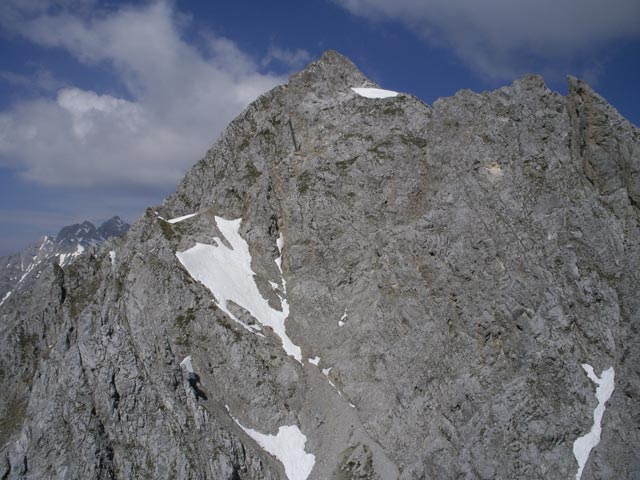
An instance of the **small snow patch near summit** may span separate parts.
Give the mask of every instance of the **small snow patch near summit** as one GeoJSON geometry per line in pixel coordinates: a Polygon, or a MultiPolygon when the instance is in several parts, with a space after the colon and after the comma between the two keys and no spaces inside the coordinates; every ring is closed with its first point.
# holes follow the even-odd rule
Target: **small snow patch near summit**
{"type": "Polygon", "coordinates": [[[374,99],[378,99],[396,97],[400,93],[393,91],[375,88],[358,88],[352,87],[351,89],[357,94],[363,97],[374,99]]]}

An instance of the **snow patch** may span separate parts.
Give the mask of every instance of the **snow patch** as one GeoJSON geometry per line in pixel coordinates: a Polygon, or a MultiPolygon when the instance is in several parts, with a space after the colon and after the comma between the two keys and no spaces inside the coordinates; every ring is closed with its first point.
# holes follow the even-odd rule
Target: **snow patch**
{"type": "Polygon", "coordinates": [[[187,372],[192,373],[194,372],[192,363],[192,359],[190,355],[186,357],[185,357],[180,364],[180,366],[184,368],[187,372]]]}
{"type": "Polygon", "coordinates": [[[9,298],[12,293],[12,291],[8,291],[0,302],[0,306],[9,298]]]}
{"type": "Polygon", "coordinates": [[[265,434],[243,426],[237,419],[232,416],[234,422],[262,448],[282,463],[288,480],[306,480],[310,474],[315,463],[315,455],[305,452],[304,448],[307,440],[306,436],[295,425],[279,427],[278,433],[274,435],[265,434]]]}
{"type": "Polygon", "coordinates": [[[340,397],[342,397],[342,393],[341,392],[338,388],[332,381],[331,379],[327,377],[328,383],[336,390],[340,397]]]}
{"type": "MultiPolygon", "coordinates": [[[[193,247],[183,252],[176,252],[176,256],[192,277],[203,284],[213,293],[219,308],[235,321],[250,331],[254,331],[260,328],[247,325],[234,316],[227,306],[229,300],[245,309],[264,326],[269,326],[281,339],[283,347],[286,353],[302,363],[301,348],[293,343],[286,333],[285,322],[289,313],[289,307],[285,298],[281,297],[282,311],[274,310],[260,293],[254,280],[255,274],[251,267],[251,257],[247,243],[240,235],[241,219],[227,220],[216,216],[215,220],[219,230],[232,247],[228,249],[218,237],[213,239],[216,245],[211,245],[198,243],[193,247]]],[[[282,278],[283,291],[286,296],[286,281],[282,278]]],[[[278,246],[281,251],[281,237],[280,237],[278,246]]]]}
{"type": "Polygon", "coordinates": [[[338,326],[340,327],[344,326],[345,322],[343,321],[346,320],[348,316],[347,312],[347,308],[346,306],[343,314],[338,322],[338,326]]]}
{"type": "MultiPolygon", "coordinates": [[[[280,233],[278,238],[277,241],[277,247],[279,251],[280,255],[279,257],[275,259],[275,262],[281,274],[282,274],[282,258],[283,238],[282,233],[280,233]]],[[[286,287],[285,285],[285,289],[286,291],[286,287]]],[[[284,278],[283,281],[284,283],[284,278]]]]}
{"type": "Polygon", "coordinates": [[[377,99],[395,97],[398,95],[398,92],[387,90],[375,88],[354,88],[350,88],[357,94],[363,97],[377,99]]]}
{"type": "Polygon", "coordinates": [[[340,397],[342,397],[342,393],[339,388],[335,385],[329,377],[329,374],[332,369],[332,366],[328,368],[322,369],[322,372],[327,378],[328,383],[336,390],[340,397]]]}
{"type": "Polygon", "coordinates": [[[308,362],[316,366],[318,366],[320,361],[320,358],[321,357],[317,356],[316,357],[312,359],[310,358],[309,357],[308,362]]]}
{"type": "Polygon", "coordinates": [[[573,452],[579,466],[576,476],[576,480],[580,480],[584,468],[588,459],[591,450],[599,443],[601,435],[601,424],[605,409],[605,404],[611,396],[615,388],[614,384],[615,374],[613,367],[603,371],[599,378],[595,373],[592,366],[583,363],[582,367],[586,371],[589,378],[597,385],[596,392],[596,397],[599,403],[593,413],[594,423],[590,432],[583,436],[576,439],[573,445],[573,452]]]}
{"type": "Polygon", "coordinates": [[[164,220],[168,223],[173,224],[178,223],[182,221],[193,217],[199,214],[197,213],[191,213],[193,214],[189,214],[171,219],[169,220],[164,220]]]}
{"type": "Polygon", "coordinates": [[[280,253],[282,253],[283,246],[284,242],[282,233],[280,232],[276,244],[277,242],[277,247],[280,253]]]}
{"type": "Polygon", "coordinates": [[[18,283],[22,283],[27,276],[32,270],[34,268],[34,264],[32,263],[31,263],[23,274],[18,282],[18,283]]]}
{"type": "Polygon", "coordinates": [[[116,252],[112,250],[112,251],[109,252],[109,256],[111,261],[111,265],[113,266],[115,265],[116,257],[116,252]]]}
{"type": "Polygon", "coordinates": [[[76,257],[83,253],[85,250],[84,246],[78,244],[75,252],[68,253],[64,253],[59,255],[59,264],[61,267],[64,266],[69,263],[76,257]]]}
{"type": "Polygon", "coordinates": [[[502,176],[503,174],[502,168],[496,163],[494,162],[492,163],[486,167],[486,169],[491,175],[496,176],[502,176]]]}

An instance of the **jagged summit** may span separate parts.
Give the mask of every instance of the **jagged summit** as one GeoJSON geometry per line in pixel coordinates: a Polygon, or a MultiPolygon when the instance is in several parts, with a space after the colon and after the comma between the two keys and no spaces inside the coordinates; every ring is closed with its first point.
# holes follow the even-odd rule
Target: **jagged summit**
{"type": "Polygon", "coordinates": [[[105,239],[110,237],[117,236],[121,236],[125,234],[128,230],[130,226],[126,223],[121,220],[119,216],[115,216],[102,223],[98,229],[99,234],[105,239]]]}
{"type": "Polygon", "coordinates": [[[64,267],[87,250],[97,247],[110,238],[124,235],[128,230],[130,226],[117,216],[114,217],[106,221],[98,228],[88,221],[63,227],[55,237],[44,236],[18,253],[6,256],[0,258],[0,300],[4,299],[9,294],[19,290],[24,291],[28,290],[47,265],[52,261],[64,267]]]}
{"type": "Polygon", "coordinates": [[[71,225],[63,228],[56,237],[56,242],[66,246],[71,244],[84,243],[94,246],[98,244],[99,234],[95,226],[90,221],[84,221],[83,223],[71,225]]]}
{"type": "Polygon", "coordinates": [[[637,201],[638,131],[598,97],[575,87],[565,97],[547,89],[539,76],[528,76],[490,93],[464,91],[429,106],[409,94],[379,91],[343,56],[330,52],[282,85],[261,96],[227,127],[220,139],[183,179],[174,194],[136,220],[126,237],[77,258],[69,268],[45,268],[30,293],[23,292],[1,305],[0,405],[3,419],[1,477],[281,479],[577,478],[633,478],[640,469],[640,434],[632,420],[640,418],[638,328],[640,313],[640,214],[637,201]]]}
{"type": "Polygon", "coordinates": [[[98,228],[91,222],[85,221],[80,224],[74,224],[62,228],[56,237],[56,242],[60,245],[68,246],[70,245],[97,246],[109,237],[124,235],[130,226],[122,221],[118,216],[114,216],[101,224],[98,228]]]}
{"type": "Polygon", "coordinates": [[[55,240],[58,245],[66,247],[71,246],[81,245],[85,247],[94,247],[100,244],[110,237],[118,237],[125,234],[129,228],[129,224],[125,223],[117,215],[104,222],[97,228],[93,223],[86,221],[67,226],[61,229],[55,240]]]}
{"type": "Polygon", "coordinates": [[[323,54],[319,60],[311,63],[304,69],[300,72],[292,75],[289,81],[288,88],[295,89],[297,88],[308,89],[313,86],[317,88],[316,93],[327,93],[332,90],[342,87],[353,87],[368,86],[375,87],[377,85],[366,78],[352,62],[346,57],[334,50],[328,50],[323,54]]]}

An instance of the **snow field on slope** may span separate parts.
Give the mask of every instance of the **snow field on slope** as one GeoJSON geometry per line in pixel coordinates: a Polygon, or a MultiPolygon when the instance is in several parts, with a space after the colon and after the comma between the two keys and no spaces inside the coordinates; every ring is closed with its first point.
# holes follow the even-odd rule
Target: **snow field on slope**
{"type": "Polygon", "coordinates": [[[12,293],[12,291],[8,291],[0,302],[0,306],[9,298],[12,293]]]}
{"type": "Polygon", "coordinates": [[[69,253],[64,253],[59,255],[59,264],[60,266],[64,266],[68,263],[74,258],[78,256],[84,252],[85,248],[81,245],[77,245],[77,248],[75,252],[69,253]]]}
{"type": "MultiPolygon", "coordinates": [[[[279,427],[277,435],[268,435],[249,428],[244,427],[236,418],[232,416],[234,422],[262,448],[281,462],[284,467],[286,476],[288,480],[306,480],[310,474],[315,463],[315,455],[305,452],[306,437],[295,425],[279,427]]],[[[226,410],[229,411],[228,405],[226,410]]]]}
{"type": "Polygon", "coordinates": [[[199,214],[197,213],[191,213],[193,214],[189,214],[171,219],[167,220],[166,219],[167,223],[173,224],[178,223],[182,221],[193,217],[199,214]]]}
{"type": "Polygon", "coordinates": [[[18,283],[22,283],[27,276],[32,270],[36,264],[35,263],[31,263],[23,274],[18,282],[18,283]]]}
{"type": "MultiPolygon", "coordinates": [[[[301,349],[286,335],[285,321],[289,313],[289,306],[285,299],[281,297],[282,312],[274,309],[260,293],[254,279],[255,274],[251,267],[251,257],[247,243],[240,235],[241,219],[227,220],[216,216],[215,220],[218,228],[232,248],[228,248],[219,238],[214,238],[216,245],[198,243],[193,247],[183,252],[176,252],[176,256],[192,277],[203,284],[213,293],[219,308],[235,321],[252,331],[258,329],[245,324],[233,315],[228,306],[229,300],[247,310],[262,326],[269,326],[281,339],[283,347],[286,353],[302,363],[301,349]]],[[[282,277],[283,290],[286,295],[286,285],[282,277]]],[[[277,246],[281,249],[282,242],[279,238],[277,246]]],[[[279,257],[278,267],[280,270],[281,260],[279,257]]]]}
{"type": "Polygon", "coordinates": [[[374,99],[378,99],[396,97],[398,94],[398,92],[387,90],[375,88],[360,88],[352,87],[351,89],[357,94],[363,97],[374,99]]]}
{"type": "Polygon", "coordinates": [[[605,404],[611,396],[615,388],[614,384],[615,374],[613,367],[603,371],[599,378],[595,373],[592,366],[588,364],[583,364],[582,367],[586,371],[589,378],[597,385],[596,392],[596,397],[599,403],[593,413],[594,423],[590,432],[583,436],[576,439],[573,445],[573,452],[578,462],[579,468],[576,476],[576,480],[580,480],[584,468],[587,462],[591,450],[599,443],[601,435],[601,424],[605,409],[605,404]]]}

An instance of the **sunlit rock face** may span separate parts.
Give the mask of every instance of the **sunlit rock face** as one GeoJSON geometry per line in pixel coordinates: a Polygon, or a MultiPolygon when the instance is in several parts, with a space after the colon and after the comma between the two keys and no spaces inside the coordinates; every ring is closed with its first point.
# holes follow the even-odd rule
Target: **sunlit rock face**
{"type": "Polygon", "coordinates": [[[638,376],[640,150],[639,132],[584,83],[571,78],[566,98],[549,90],[539,76],[528,76],[491,93],[462,92],[428,106],[409,94],[380,89],[337,52],[329,52],[283,85],[261,96],[236,119],[163,204],[149,209],[121,240],[112,240],[64,265],[45,268],[30,291],[12,295],[1,305],[2,459],[0,475],[9,478],[423,479],[432,478],[632,478],[640,472],[640,382],[638,376]]]}

